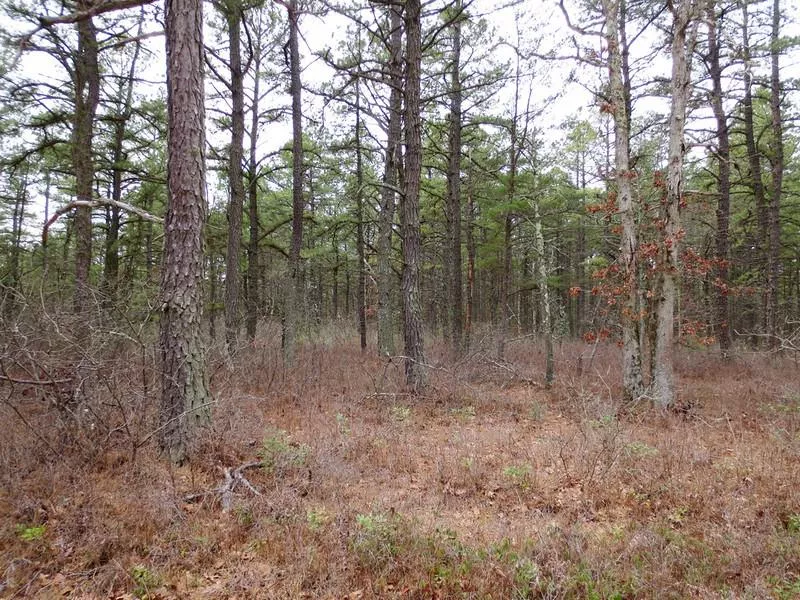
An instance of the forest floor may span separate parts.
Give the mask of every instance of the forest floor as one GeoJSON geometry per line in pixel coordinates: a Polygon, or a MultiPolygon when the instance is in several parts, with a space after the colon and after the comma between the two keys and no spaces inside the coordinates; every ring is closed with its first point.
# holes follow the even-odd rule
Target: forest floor
{"type": "MultiPolygon", "coordinates": [[[[540,385],[543,357],[532,341],[512,345],[505,363],[476,352],[458,364],[439,363],[423,396],[406,395],[401,384],[402,364],[359,353],[349,338],[306,344],[294,369],[283,372],[278,349],[269,345],[243,348],[230,369],[221,360],[211,381],[217,400],[212,428],[203,434],[191,463],[174,469],[159,457],[152,437],[154,411],[118,403],[111,394],[96,408],[96,423],[76,429],[56,424],[50,408],[25,393],[4,405],[0,433],[0,598],[100,598],[800,598],[800,371],[794,357],[750,355],[722,363],[710,351],[681,349],[678,364],[680,403],[673,411],[660,411],[646,405],[621,406],[617,348],[604,346],[589,366],[589,346],[565,343],[558,351],[558,381],[550,391],[540,385]],[[585,374],[577,375],[577,356],[582,353],[585,374]]],[[[146,393],[137,401],[153,404],[146,393]]]]}

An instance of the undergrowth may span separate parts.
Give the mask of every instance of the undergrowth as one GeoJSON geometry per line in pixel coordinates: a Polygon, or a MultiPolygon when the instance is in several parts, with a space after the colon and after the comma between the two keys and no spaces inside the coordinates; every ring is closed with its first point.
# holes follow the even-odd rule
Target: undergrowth
{"type": "MultiPolygon", "coordinates": [[[[800,596],[800,416],[797,409],[798,374],[789,358],[749,356],[724,363],[704,351],[679,355],[680,410],[668,411],[623,404],[614,373],[619,372],[616,348],[600,346],[590,372],[576,373],[580,345],[564,343],[557,354],[558,381],[550,391],[541,386],[543,359],[533,339],[509,346],[504,364],[477,350],[453,365],[436,341],[430,344],[431,380],[423,395],[411,396],[402,386],[402,362],[361,353],[353,340],[330,334],[301,346],[294,369],[282,367],[276,336],[238,350],[231,367],[213,352],[214,424],[198,437],[190,464],[174,469],[159,454],[152,434],[156,427],[152,352],[122,345],[86,374],[85,394],[62,405],[63,391],[13,386],[0,421],[0,597],[251,598],[792,598],[800,596]],[[226,478],[242,477],[222,503],[226,478]]],[[[44,351],[30,354],[30,361],[46,360],[44,351]]]]}

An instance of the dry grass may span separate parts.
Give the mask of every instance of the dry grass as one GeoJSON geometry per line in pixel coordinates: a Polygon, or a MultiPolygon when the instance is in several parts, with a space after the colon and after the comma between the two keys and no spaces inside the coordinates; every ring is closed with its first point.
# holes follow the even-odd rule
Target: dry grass
{"type": "Polygon", "coordinates": [[[444,351],[433,344],[431,384],[424,398],[406,395],[401,384],[402,365],[359,353],[351,336],[329,333],[305,344],[294,369],[284,372],[274,334],[239,353],[232,372],[218,361],[212,381],[218,398],[212,429],[203,433],[194,462],[174,470],[144,441],[154,426],[152,391],[143,393],[148,368],[129,355],[110,365],[103,376],[114,392],[95,384],[88,417],[71,426],[46,401],[18,387],[9,399],[31,425],[26,427],[6,403],[0,427],[0,597],[225,598],[800,598],[800,376],[791,358],[753,356],[722,364],[711,355],[687,350],[679,359],[681,404],[675,412],[661,413],[644,406],[619,406],[617,349],[600,348],[590,365],[586,346],[566,343],[558,350],[559,384],[550,392],[538,386],[544,359],[531,339],[512,344],[505,364],[477,351],[455,366],[443,360],[444,351]],[[214,489],[223,479],[223,469],[262,459],[270,468],[245,471],[259,496],[240,485],[227,513],[213,493],[196,503],[184,502],[185,495],[214,489]],[[583,352],[580,377],[576,357],[583,352]]]}

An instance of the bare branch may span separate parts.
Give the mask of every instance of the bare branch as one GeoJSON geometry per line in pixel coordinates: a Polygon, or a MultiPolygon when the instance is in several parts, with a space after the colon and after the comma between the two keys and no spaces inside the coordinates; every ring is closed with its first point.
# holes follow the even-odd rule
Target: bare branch
{"type": "Polygon", "coordinates": [[[106,0],[106,1],[95,4],[84,10],[56,17],[40,17],[39,20],[40,25],[39,29],[49,28],[55,25],[64,24],[73,24],[105,13],[152,4],[156,0],[106,0]]]}
{"type": "Polygon", "coordinates": [[[62,216],[75,208],[83,207],[96,208],[102,206],[113,206],[134,214],[145,220],[156,223],[163,223],[163,219],[144,210],[130,204],[110,199],[97,199],[93,200],[76,200],[55,211],[51,218],[43,225],[42,240],[43,245],[47,244],[47,239],[49,228],[62,216]]]}

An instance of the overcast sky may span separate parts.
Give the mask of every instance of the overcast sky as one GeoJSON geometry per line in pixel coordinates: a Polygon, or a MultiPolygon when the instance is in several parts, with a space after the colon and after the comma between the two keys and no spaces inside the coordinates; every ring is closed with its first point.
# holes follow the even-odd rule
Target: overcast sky
{"type": "MultiPolygon", "coordinates": [[[[545,107],[543,114],[537,119],[543,138],[553,146],[558,146],[562,136],[558,126],[567,118],[573,116],[594,121],[598,114],[590,90],[598,88],[606,77],[606,70],[584,65],[577,65],[572,61],[537,61],[533,69],[525,68],[521,102],[525,103],[528,96],[527,87],[532,86],[532,105],[545,107]]],[[[514,54],[510,47],[499,42],[504,41],[515,44],[519,26],[524,44],[537,43],[539,54],[574,55],[573,33],[566,25],[565,19],[555,0],[527,0],[513,7],[500,0],[474,0],[469,9],[471,16],[485,18],[493,30],[495,59],[513,62],[514,54]]],[[[306,14],[301,20],[304,85],[314,86],[333,77],[333,72],[314,56],[326,48],[335,48],[346,34],[347,19],[330,12],[324,18],[306,14]]],[[[145,40],[147,66],[139,75],[154,83],[140,90],[151,96],[163,94],[164,66],[163,36],[145,40]]],[[[64,78],[59,67],[39,54],[31,53],[22,56],[17,68],[30,76],[59,84],[64,78]]],[[[260,132],[261,152],[269,152],[286,144],[291,139],[291,127],[288,121],[271,125],[260,132]]],[[[782,0],[784,19],[782,35],[787,36],[800,36],[796,15],[800,15],[800,0],[782,0]]],[[[511,114],[513,99],[513,86],[510,81],[485,110],[496,115],[511,114]]],[[[633,46],[633,60],[647,51],[664,36],[651,27],[633,46]]],[[[800,57],[796,51],[782,58],[782,76],[784,80],[800,79],[800,57]]],[[[647,75],[669,75],[669,58],[663,53],[654,59],[648,58],[647,75]]],[[[636,107],[635,117],[648,111],[665,109],[665,100],[650,99],[640,102],[636,107]]],[[[579,37],[578,41],[582,46],[604,51],[600,38],[579,37]]],[[[209,180],[210,200],[224,201],[212,175],[209,180]]],[[[221,147],[226,143],[226,134],[212,132],[209,137],[210,142],[221,147]]],[[[573,0],[567,1],[572,20],[579,21],[579,12],[573,0]]],[[[161,27],[157,21],[149,21],[144,28],[144,32],[157,30],[161,27]]],[[[284,86],[274,103],[288,103],[284,86]]],[[[338,117],[329,109],[324,116],[331,123],[338,117]]],[[[2,23],[4,29],[19,30],[19,25],[2,23]]],[[[739,32],[734,27],[729,29],[728,35],[738,36],[739,32]]],[[[206,31],[206,43],[214,39],[210,31],[206,31]]],[[[209,14],[214,9],[206,2],[205,9],[209,14]]],[[[769,4],[761,3],[758,8],[768,10],[769,4]]],[[[311,94],[305,94],[305,101],[312,102],[311,94]]],[[[700,36],[705,36],[705,29],[701,27],[700,36]]],[[[737,85],[732,79],[727,85],[737,85]]]]}

